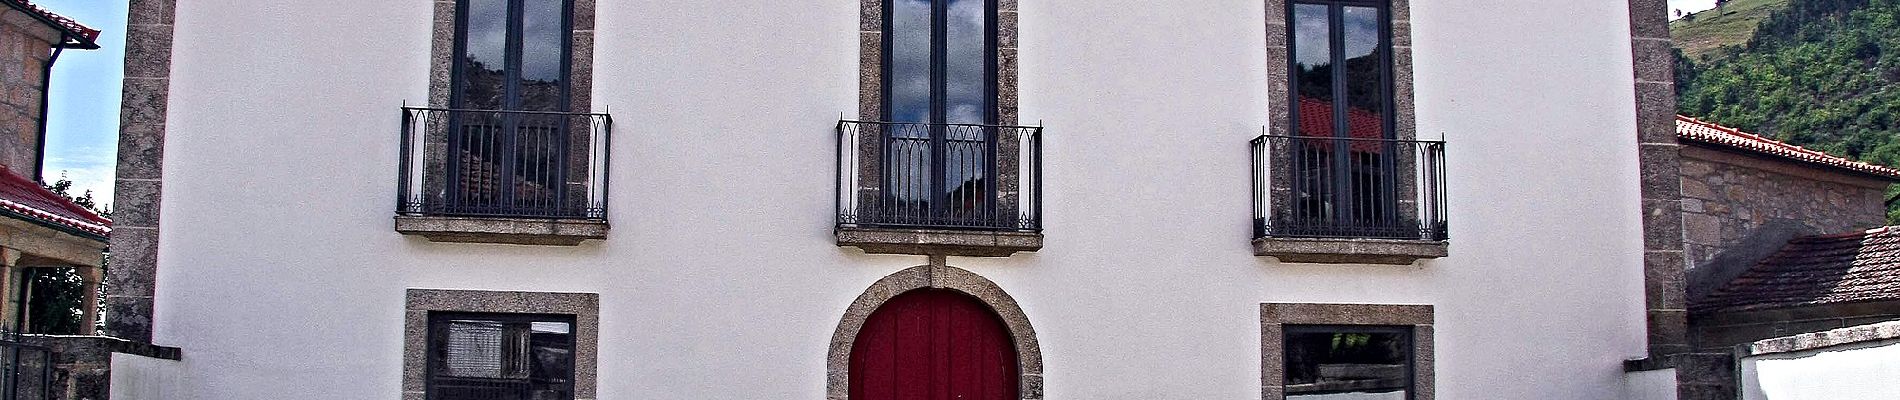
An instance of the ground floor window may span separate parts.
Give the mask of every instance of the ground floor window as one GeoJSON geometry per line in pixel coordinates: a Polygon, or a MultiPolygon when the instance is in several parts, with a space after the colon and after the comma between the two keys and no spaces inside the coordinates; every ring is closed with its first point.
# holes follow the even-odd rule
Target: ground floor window
{"type": "Polygon", "coordinates": [[[462,290],[408,289],[406,294],[403,369],[403,399],[454,400],[572,400],[597,398],[596,391],[599,295],[592,293],[518,292],[462,290]]]}
{"type": "Polygon", "coordinates": [[[1394,400],[1407,400],[1411,398],[1412,355],[1411,328],[1394,326],[1350,326],[1290,325],[1284,327],[1284,386],[1287,399],[1331,399],[1338,398],[1394,400]]]}
{"type": "Polygon", "coordinates": [[[459,313],[432,313],[429,324],[430,335],[429,398],[435,400],[570,400],[574,398],[574,316],[551,315],[459,313]]]}
{"type": "Polygon", "coordinates": [[[1261,345],[1262,399],[1267,400],[1434,400],[1433,339],[1434,307],[1428,305],[1277,303],[1263,303],[1260,310],[1262,337],[1261,345]]]}

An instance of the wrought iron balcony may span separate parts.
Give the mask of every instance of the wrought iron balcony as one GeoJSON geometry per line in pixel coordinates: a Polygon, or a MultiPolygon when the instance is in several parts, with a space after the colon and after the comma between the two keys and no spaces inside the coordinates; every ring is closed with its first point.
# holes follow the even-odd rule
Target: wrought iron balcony
{"type": "Polygon", "coordinates": [[[431,216],[606,220],[607,168],[612,120],[607,114],[521,111],[471,110],[403,107],[397,213],[402,216],[431,216]]]}
{"type": "Polygon", "coordinates": [[[1252,141],[1254,214],[1255,238],[1326,238],[1446,241],[1444,141],[1429,141],[1264,135],[1252,141]]]}
{"type": "Polygon", "coordinates": [[[841,121],[838,125],[837,225],[841,228],[892,228],[1016,232],[1041,232],[1041,182],[1040,127],[954,124],[841,121]]]}

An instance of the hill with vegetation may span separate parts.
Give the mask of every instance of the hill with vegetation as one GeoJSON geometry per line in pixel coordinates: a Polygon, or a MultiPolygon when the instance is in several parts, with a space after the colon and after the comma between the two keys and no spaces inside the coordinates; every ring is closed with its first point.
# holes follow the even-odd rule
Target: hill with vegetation
{"type": "MultiPolygon", "coordinates": [[[[1699,16],[1672,24],[1677,40],[1691,47],[1714,46],[1693,57],[1687,56],[1694,49],[1679,47],[1681,52],[1676,69],[1679,97],[1678,112],[1834,154],[1889,166],[1900,165],[1900,0],[1791,0],[1779,8],[1757,3],[1751,10],[1773,8],[1761,17],[1746,41],[1737,43],[1721,37],[1741,30],[1745,13],[1723,14],[1721,18],[1699,16]]],[[[1747,1],[1735,0],[1724,8],[1740,7],[1747,1]]]]}
{"type": "Polygon", "coordinates": [[[1791,0],[1729,0],[1717,8],[1685,15],[1670,24],[1676,46],[1682,50],[1683,55],[1692,60],[1701,60],[1725,47],[1745,45],[1753,35],[1760,23],[1772,13],[1786,8],[1791,0]]]}

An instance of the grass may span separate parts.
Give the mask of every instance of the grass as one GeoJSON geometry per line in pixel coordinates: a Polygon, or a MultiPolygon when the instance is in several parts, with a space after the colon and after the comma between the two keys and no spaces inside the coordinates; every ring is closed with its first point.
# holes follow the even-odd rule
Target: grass
{"type": "Polygon", "coordinates": [[[1690,60],[1700,60],[1704,57],[1716,55],[1721,47],[1731,45],[1744,45],[1753,34],[1760,22],[1773,12],[1786,7],[1790,0],[1731,0],[1724,7],[1691,14],[1671,23],[1672,36],[1676,44],[1690,60]]]}

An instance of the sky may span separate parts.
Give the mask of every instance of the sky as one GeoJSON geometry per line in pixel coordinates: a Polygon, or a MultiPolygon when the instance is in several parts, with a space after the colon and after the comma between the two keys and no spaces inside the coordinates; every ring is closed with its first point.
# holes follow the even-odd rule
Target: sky
{"type": "Polygon", "coordinates": [[[102,31],[98,40],[102,50],[65,50],[56,62],[51,82],[45,170],[47,180],[57,180],[63,175],[74,182],[74,195],[90,189],[99,203],[111,203],[117,143],[127,5],[127,0],[37,0],[33,3],[102,31]]]}

